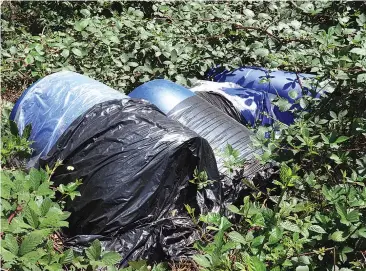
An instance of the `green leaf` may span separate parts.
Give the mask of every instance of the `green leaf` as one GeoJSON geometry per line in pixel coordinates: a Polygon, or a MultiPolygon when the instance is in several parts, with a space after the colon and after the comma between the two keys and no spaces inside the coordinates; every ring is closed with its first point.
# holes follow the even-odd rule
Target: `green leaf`
{"type": "Polygon", "coordinates": [[[338,231],[340,230],[336,231],[330,236],[330,239],[336,242],[342,242],[346,239],[343,236],[343,231],[338,231]]]}
{"type": "Polygon", "coordinates": [[[37,44],[35,47],[35,49],[37,52],[38,53],[41,55],[43,55],[44,54],[43,49],[43,45],[41,44],[37,44]]]}
{"type": "Polygon", "coordinates": [[[266,265],[257,258],[259,257],[253,256],[250,257],[250,262],[251,262],[250,264],[252,268],[253,271],[266,271],[266,265]]]}
{"type": "Polygon", "coordinates": [[[339,156],[333,153],[330,157],[330,159],[334,160],[336,164],[341,164],[342,162],[342,161],[339,157],[339,156]]]}
{"type": "Polygon", "coordinates": [[[24,216],[28,224],[34,228],[37,228],[39,224],[39,219],[37,214],[29,207],[29,206],[25,208],[24,212],[24,216]]]}
{"type": "Polygon", "coordinates": [[[118,44],[120,43],[120,41],[118,37],[116,36],[112,36],[109,38],[111,42],[118,44]]]}
{"type": "Polygon", "coordinates": [[[89,23],[89,19],[85,19],[83,20],[82,20],[78,22],[75,23],[74,28],[74,29],[78,31],[82,31],[87,27],[89,23]]]}
{"type": "Polygon", "coordinates": [[[210,262],[205,255],[195,255],[192,257],[195,262],[199,265],[203,267],[207,268],[211,267],[211,263],[210,262]]]}
{"type": "Polygon", "coordinates": [[[36,56],[38,55],[34,56],[34,59],[37,61],[41,62],[45,62],[45,58],[41,56],[36,56]]]}
{"type": "Polygon", "coordinates": [[[257,213],[252,217],[252,221],[253,225],[258,226],[264,227],[265,225],[265,223],[263,215],[261,213],[257,213]]]}
{"type": "Polygon", "coordinates": [[[335,204],[335,205],[337,213],[338,213],[341,218],[341,223],[348,225],[349,225],[349,223],[347,219],[347,212],[345,208],[338,203],[335,204]]]}
{"type": "Polygon", "coordinates": [[[28,65],[34,63],[34,57],[31,55],[27,55],[27,57],[25,59],[25,63],[28,65]]]}
{"type": "Polygon", "coordinates": [[[331,111],[330,110],[330,115],[333,119],[337,119],[337,114],[335,112],[331,111]]]}
{"type": "Polygon", "coordinates": [[[17,125],[14,121],[10,120],[9,119],[10,130],[11,134],[15,136],[19,136],[19,131],[17,125]]]}
{"type": "Polygon", "coordinates": [[[354,249],[347,246],[342,249],[342,253],[346,253],[344,254],[350,253],[354,251],[354,249]]]}
{"type": "Polygon", "coordinates": [[[354,48],[349,51],[352,53],[360,55],[365,56],[366,56],[366,48],[354,48]]]}
{"type": "Polygon", "coordinates": [[[54,195],[54,192],[51,188],[50,190],[50,183],[48,182],[43,182],[38,188],[36,192],[37,196],[43,196],[54,195]]]}
{"type": "Polygon", "coordinates": [[[160,5],[159,8],[160,11],[168,11],[170,9],[169,6],[165,5],[160,5]]]}
{"type": "Polygon", "coordinates": [[[90,11],[87,9],[81,9],[80,12],[83,16],[88,17],[90,17],[90,11]]]}
{"type": "Polygon", "coordinates": [[[72,48],[72,51],[76,56],[81,57],[83,56],[83,54],[81,50],[77,48],[72,48]]]}
{"type": "Polygon", "coordinates": [[[31,168],[29,175],[29,181],[34,192],[35,191],[36,191],[41,183],[42,177],[41,172],[34,168],[31,168]]]}
{"type": "Polygon", "coordinates": [[[263,57],[268,56],[269,52],[269,50],[265,48],[258,48],[254,50],[254,54],[258,56],[263,57]]]}
{"type": "Polygon", "coordinates": [[[366,73],[360,73],[362,74],[358,74],[357,77],[357,83],[362,83],[366,82],[366,73]]]}
{"type": "Polygon", "coordinates": [[[39,245],[40,245],[47,236],[49,232],[40,230],[36,231],[34,231],[25,236],[21,244],[19,254],[22,256],[32,251],[39,245]]]}
{"type": "Polygon", "coordinates": [[[12,254],[17,255],[18,253],[19,247],[16,239],[13,235],[9,234],[6,234],[4,241],[4,248],[8,249],[12,254]]]}
{"type": "Polygon", "coordinates": [[[307,266],[298,266],[296,269],[296,271],[309,271],[309,267],[307,266]]]}
{"type": "Polygon", "coordinates": [[[317,225],[311,225],[309,228],[309,230],[314,232],[321,233],[326,233],[326,232],[321,226],[317,225]]]}
{"type": "Polygon", "coordinates": [[[236,214],[240,214],[240,210],[234,205],[228,205],[227,208],[228,210],[236,214]]]}
{"type": "Polygon", "coordinates": [[[128,62],[127,65],[133,67],[137,67],[140,65],[136,62],[128,62]]]}
{"type": "Polygon", "coordinates": [[[29,138],[31,134],[31,130],[32,128],[31,124],[28,124],[24,129],[22,133],[22,137],[26,139],[30,139],[29,138]]]}
{"type": "Polygon", "coordinates": [[[298,96],[298,94],[296,90],[292,90],[288,92],[288,96],[293,99],[295,100],[298,96]]]}
{"type": "Polygon", "coordinates": [[[359,220],[359,218],[360,214],[358,210],[354,210],[350,212],[347,215],[347,220],[352,223],[358,222],[359,220]]]}
{"type": "Polygon", "coordinates": [[[301,98],[300,101],[300,106],[302,109],[306,109],[308,105],[308,101],[307,101],[303,98],[301,98]]]}
{"type": "Polygon", "coordinates": [[[334,143],[335,143],[338,144],[336,143],[341,143],[348,140],[350,138],[346,136],[341,136],[337,138],[334,143]]]}
{"type": "Polygon", "coordinates": [[[280,241],[283,235],[283,231],[278,227],[274,227],[271,231],[270,233],[269,240],[269,244],[275,244],[279,241],[280,241]]]}
{"type": "Polygon", "coordinates": [[[47,266],[47,267],[49,271],[58,271],[63,269],[61,268],[63,268],[61,264],[57,263],[54,263],[47,266]]]}
{"type": "Polygon", "coordinates": [[[12,220],[11,224],[7,224],[8,226],[8,231],[13,233],[14,234],[20,233],[27,232],[27,230],[32,229],[32,227],[26,223],[24,222],[22,217],[16,217],[12,220]]]}
{"type": "Polygon", "coordinates": [[[299,262],[306,265],[310,265],[310,260],[309,256],[306,256],[304,255],[299,257],[299,262]]]}
{"type": "Polygon", "coordinates": [[[237,269],[242,270],[246,270],[246,266],[243,264],[239,262],[235,262],[234,265],[237,269]]]}
{"type": "Polygon", "coordinates": [[[341,80],[345,80],[349,79],[349,77],[347,73],[341,70],[339,70],[335,76],[335,78],[341,80]]]}
{"type": "Polygon", "coordinates": [[[231,227],[232,225],[232,223],[225,217],[221,217],[219,228],[219,230],[225,231],[231,227]]]}
{"type": "Polygon", "coordinates": [[[278,106],[279,110],[282,112],[288,111],[292,106],[292,105],[287,99],[280,97],[282,98],[279,98],[277,102],[274,102],[275,105],[278,106]]]}
{"type": "Polygon", "coordinates": [[[100,259],[101,255],[101,244],[99,240],[94,240],[90,247],[85,250],[86,256],[91,260],[98,261],[100,259]]]}
{"type": "Polygon", "coordinates": [[[282,164],[280,170],[280,178],[283,183],[285,183],[289,181],[291,179],[292,175],[292,169],[285,164],[282,164]]]}
{"type": "Polygon", "coordinates": [[[203,222],[207,224],[213,224],[217,226],[219,226],[221,221],[221,217],[220,214],[211,212],[206,215],[201,215],[199,219],[203,222]]]}
{"type": "Polygon", "coordinates": [[[21,257],[22,260],[28,262],[35,264],[39,259],[43,257],[46,253],[43,249],[37,249],[36,251],[32,251],[26,254],[21,257]]]}
{"type": "Polygon", "coordinates": [[[0,247],[0,254],[1,260],[5,262],[5,263],[9,263],[13,262],[16,257],[16,255],[15,255],[1,246],[0,247]]]}
{"type": "Polygon", "coordinates": [[[120,262],[122,258],[117,252],[112,252],[112,251],[104,254],[102,258],[102,262],[107,265],[114,265],[120,262]]]}
{"type": "Polygon", "coordinates": [[[243,244],[247,244],[246,240],[245,239],[242,234],[238,233],[240,232],[233,231],[228,234],[228,237],[235,242],[243,244]]]}
{"type": "Polygon", "coordinates": [[[50,198],[45,198],[42,202],[42,203],[40,207],[41,215],[44,216],[45,216],[51,207],[53,202],[52,201],[50,198]]]}
{"type": "Polygon", "coordinates": [[[10,54],[15,55],[17,52],[17,48],[15,46],[11,46],[9,50],[10,54]]]}
{"type": "Polygon", "coordinates": [[[265,237],[263,236],[257,236],[257,237],[253,239],[251,243],[252,247],[257,247],[261,245],[262,245],[263,242],[265,237]]]}
{"type": "Polygon", "coordinates": [[[255,15],[253,11],[249,9],[245,8],[243,11],[244,15],[245,15],[250,18],[253,18],[255,15]]]}
{"type": "Polygon", "coordinates": [[[69,250],[64,251],[62,256],[60,260],[60,263],[63,264],[68,264],[73,262],[74,257],[74,253],[72,249],[67,249],[69,250]]]}
{"type": "Polygon", "coordinates": [[[300,131],[304,138],[308,138],[309,136],[309,129],[306,127],[302,127],[301,126],[300,131]]]}
{"type": "Polygon", "coordinates": [[[66,221],[62,221],[64,220],[71,214],[67,212],[64,212],[58,208],[54,207],[51,207],[44,218],[40,218],[40,228],[51,228],[66,227],[68,226],[68,222],[66,221]]]}
{"type": "Polygon", "coordinates": [[[69,55],[70,51],[68,49],[64,49],[61,53],[61,55],[65,58],[67,58],[69,55]]]}
{"type": "Polygon", "coordinates": [[[130,267],[131,266],[134,270],[145,270],[146,267],[147,269],[147,265],[148,265],[146,261],[144,260],[139,260],[137,261],[132,261],[128,263],[130,267]]]}
{"type": "Polygon", "coordinates": [[[357,234],[361,237],[366,238],[366,228],[364,227],[363,227],[357,231],[357,234]]]}
{"type": "Polygon", "coordinates": [[[171,60],[172,62],[176,62],[177,58],[177,52],[174,48],[171,52],[171,60]]]}
{"type": "Polygon", "coordinates": [[[286,230],[299,233],[301,232],[300,227],[295,224],[289,221],[285,221],[281,223],[280,222],[281,227],[285,230],[286,230]]]}
{"type": "Polygon", "coordinates": [[[329,139],[322,133],[321,132],[321,137],[323,140],[325,144],[330,144],[329,139]]]}

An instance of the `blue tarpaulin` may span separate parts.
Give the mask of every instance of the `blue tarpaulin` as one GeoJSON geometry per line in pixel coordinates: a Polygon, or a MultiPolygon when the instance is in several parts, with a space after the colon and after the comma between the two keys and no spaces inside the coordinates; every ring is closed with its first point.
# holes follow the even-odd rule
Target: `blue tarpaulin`
{"type": "MultiPolygon", "coordinates": [[[[305,95],[310,95],[319,98],[329,87],[328,82],[320,82],[316,79],[315,75],[278,70],[272,71],[259,67],[242,67],[233,71],[223,70],[219,67],[209,71],[207,76],[217,82],[229,82],[234,83],[242,87],[242,89],[228,89],[224,90],[227,94],[241,96],[247,98],[248,89],[259,93],[263,92],[267,93],[270,100],[272,101],[277,98],[284,98],[293,104],[295,100],[305,95]],[[296,97],[295,99],[289,96],[290,93],[296,97]]],[[[280,121],[287,124],[293,123],[294,119],[293,114],[289,111],[281,112],[277,106],[273,106],[273,113],[275,118],[280,121]]],[[[299,108],[295,103],[290,109],[299,108]]]]}

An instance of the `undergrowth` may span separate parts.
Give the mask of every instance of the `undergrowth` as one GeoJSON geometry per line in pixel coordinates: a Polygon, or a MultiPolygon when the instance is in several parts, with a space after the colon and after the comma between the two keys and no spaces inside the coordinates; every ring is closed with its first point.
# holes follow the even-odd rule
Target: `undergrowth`
{"type": "MultiPolygon", "coordinates": [[[[174,269],[261,271],[266,270],[327,270],[331,271],[366,270],[366,190],[365,185],[366,163],[366,120],[365,110],[366,54],[366,18],[364,2],[329,1],[303,2],[253,2],[249,1],[215,2],[97,2],[8,2],[2,4],[2,96],[23,90],[25,86],[50,73],[64,69],[81,72],[122,91],[128,92],[141,83],[158,77],[165,77],[187,86],[192,78],[202,78],[210,67],[220,64],[230,68],[246,65],[257,65],[269,68],[314,73],[319,80],[331,80],[335,90],[317,99],[305,95],[298,99],[297,121],[291,125],[276,123],[274,127],[258,127],[252,140],[254,145],[264,151],[258,159],[264,164],[271,163],[279,168],[279,177],[269,183],[267,189],[259,188],[249,180],[242,180],[251,191],[239,204],[227,206],[227,215],[210,214],[191,218],[198,224],[205,225],[202,240],[196,243],[197,254],[182,265],[175,263],[152,265],[145,262],[131,263],[125,270],[136,271],[174,269]]],[[[31,126],[19,135],[14,124],[8,121],[8,113],[2,113],[1,160],[1,263],[4,270],[92,270],[98,267],[115,271],[114,264],[120,261],[120,256],[113,252],[102,251],[100,242],[96,241],[83,251],[77,251],[64,247],[59,236],[62,227],[67,227],[68,213],[64,211],[64,199],[77,196],[78,180],[63,187],[54,187],[51,180],[53,169],[25,171],[24,161],[31,151],[28,139],[31,126]],[[60,192],[64,197],[55,197],[60,192]]],[[[233,175],[239,168],[235,150],[227,149],[228,172],[233,175]]],[[[192,182],[202,188],[211,182],[204,173],[196,172],[192,182]]],[[[290,108],[285,100],[279,100],[277,105],[284,109],[290,108]]]]}

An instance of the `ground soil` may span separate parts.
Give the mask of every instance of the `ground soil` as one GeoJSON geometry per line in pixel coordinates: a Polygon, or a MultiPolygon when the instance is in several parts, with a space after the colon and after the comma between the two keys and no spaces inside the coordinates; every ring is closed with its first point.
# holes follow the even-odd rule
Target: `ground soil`
{"type": "Polygon", "coordinates": [[[8,101],[14,103],[15,103],[20,96],[22,92],[21,90],[11,89],[9,89],[4,92],[1,93],[1,99],[4,101],[8,101]]]}

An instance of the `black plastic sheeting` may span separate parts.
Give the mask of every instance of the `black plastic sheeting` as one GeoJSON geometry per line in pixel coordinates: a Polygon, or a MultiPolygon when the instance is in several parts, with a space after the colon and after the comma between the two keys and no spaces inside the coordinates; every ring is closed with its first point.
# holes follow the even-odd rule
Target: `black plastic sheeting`
{"type": "Polygon", "coordinates": [[[245,123],[245,119],[242,116],[240,111],[236,109],[232,102],[227,99],[222,95],[216,92],[200,91],[196,91],[195,94],[211,104],[221,111],[237,121],[241,123],[245,123]]]}
{"type": "Polygon", "coordinates": [[[224,164],[224,160],[220,154],[229,143],[234,149],[239,151],[241,159],[251,166],[247,166],[245,174],[250,175],[254,174],[258,169],[258,164],[254,156],[255,153],[260,153],[260,150],[257,150],[252,147],[250,137],[253,133],[243,125],[238,124],[238,122],[222,112],[198,96],[193,96],[186,99],[173,108],[167,115],[170,118],[176,120],[197,133],[208,141],[216,154],[216,158],[220,172],[225,172],[224,164]]]}
{"type": "MultiPolygon", "coordinates": [[[[52,180],[57,184],[72,182],[76,179],[83,179],[80,189],[81,196],[66,205],[71,214],[69,221],[70,226],[66,235],[74,237],[66,240],[66,245],[76,247],[85,245],[98,238],[106,249],[118,251],[123,257],[122,265],[128,260],[143,259],[158,261],[177,258],[190,255],[193,243],[198,237],[197,231],[185,209],[184,204],[189,204],[197,213],[220,212],[222,191],[220,182],[214,182],[203,190],[197,191],[196,185],[189,183],[194,169],[205,170],[210,180],[219,180],[219,175],[213,151],[207,141],[179,123],[168,118],[153,105],[144,101],[135,99],[125,99],[104,102],[93,107],[73,122],[63,134],[45,158],[41,161],[41,165],[54,165],[59,158],[64,162],[55,172],[52,180]],[[68,166],[74,167],[73,171],[67,170],[68,166]]],[[[238,135],[236,147],[246,145],[248,141],[238,135]]],[[[179,118],[177,109],[172,114],[179,118]]],[[[209,112],[200,112],[200,116],[209,112]]]]}

